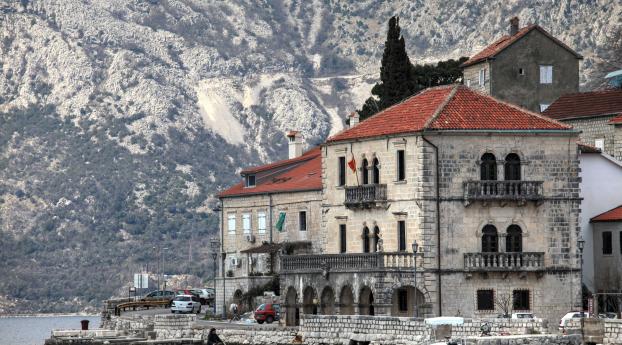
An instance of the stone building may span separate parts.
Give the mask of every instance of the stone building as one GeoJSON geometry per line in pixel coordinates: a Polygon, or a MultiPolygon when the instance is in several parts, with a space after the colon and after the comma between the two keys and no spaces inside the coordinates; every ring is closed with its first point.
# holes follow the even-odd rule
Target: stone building
{"type": "Polygon", "coordinates": [[[321,147],[322,183],[319,242],[323,254],[286,255],[281,258],[280,287],[288,324],[295,324],[300,313],[418,316],[488,316],[520,310],[533,312],[539,317],[555,320],[579,303],[579,263],[576,243],[579,231],[578,220],[580,206],[577,145],[578,133],[569,126],[461,86],[445,86],[426,90],[332,137],[321,147]]]}
{"type": "Polygon", "coordinates": [[[582,57],[565,44],[554,37],[537,24],[519,28],[519,18],[515,17],[510,20],[509,34],[502,37],[473,56],[462,64],[465,85],[490,95],[494,97],[517,105],[535,112],[541,112],[563,94],[579,92],[579,61],[582,57]]]}
{"type": "MultiPolygon", "coordinates": [[[[594,244],[594,254],[595,280],[596,292],[601,293],[622,293],[622,267],[620,263],[622,260],[622,204],[590,219],[593,228],[594,244]]],[[[598,298],[600,311],[615,312],[620,313],[619,296],[604,297],[598,298]]]]}
{"type": "Polygon", "coordinates": [[[312,253],[319,242],[321,189],[321,156],[319,147],[303,153],[300,132],[289,132],[288,137],[290,142],[289,149],[289,159],[262,166],[245,169],[241,173],[243,181],[220,193],[221,230],[220,237],[222,257],[220,275],[216,282],[216,292],[217,308],[222,312],[224,290],[225,306],[234,301],[239,303],[242,296],[254,287],[261,287],[271,283],[280,270],[279,253],[312,253]]]}
{"type": "Polygon", "coordinates": [[[598,148],[622,162],[622,89],[605,90],[568,94],[562,96],[553,103],[543,114],[552,118],[566,123],[581,131],[580,138],[581,142],[598,148]]]}

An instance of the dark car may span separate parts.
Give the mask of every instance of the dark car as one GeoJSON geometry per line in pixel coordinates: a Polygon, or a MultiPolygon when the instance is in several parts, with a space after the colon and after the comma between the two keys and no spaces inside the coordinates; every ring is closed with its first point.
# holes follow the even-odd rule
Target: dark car
{"type": "Polygon", "coordinates": [[[175,297],[175,293],[173,291],[163,290],[155,290],[157,291],[152,291],[145,295],[142,300],[171,300],[175,297]]]}
{"type": "Polygon", "coordinates": [[[254,316],[257,323],[262,324],[265,322],[269,324],[280,319],[280,304],[265,303],[260,305],[255,311],[254,316]]]}

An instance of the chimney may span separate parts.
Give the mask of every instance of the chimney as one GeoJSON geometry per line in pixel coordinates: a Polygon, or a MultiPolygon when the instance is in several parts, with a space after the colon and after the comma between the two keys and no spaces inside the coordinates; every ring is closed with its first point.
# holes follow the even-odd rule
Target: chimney
{"type": "Polygon", "coordinates": [[[515,16],[516,17],[511,18],[510,21],[510,30],[509,32],[510,36],[513,36],[518,33],[519,27],[519,18],[515,16]]]}
{"type": "Polygon", "coordinates": [[[359,119],[360,119],[358,112],[355,111],[355,112],[350,113],[349,118],[349,128],[351,128],[355,126],[359,123],[359,119]]]}
{"type": "Polygon", "coordinates": [[[297,131],[289,131],[286,136],[288,137],[289,153],[289,159],[295,158],[301,156],[302,154],[303,145],[302,138],[301,134],[297,131]]]}

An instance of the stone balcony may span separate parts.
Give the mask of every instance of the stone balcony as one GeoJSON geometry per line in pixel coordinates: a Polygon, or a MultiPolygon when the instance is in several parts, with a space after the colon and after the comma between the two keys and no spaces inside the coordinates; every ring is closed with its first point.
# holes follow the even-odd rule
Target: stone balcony
{"type": "MultiPolygon", "coordinates": [[[[327,271],[340,272],[356,272],[367,271],[390,270],[406,270],[410,271],[414,269],[414,257],[412,253],[404,252],[392,252],[390,253],[368,253],[334,254],[302,255],[287,255],[281,257],[281,272],[289,273],[298,272],[322,272],[327,271]]],[[[419,264],[422,264],[420,259],[419,264]]]]}
{"type": "Polygon", "coordinates": [[[482,180],[480,181],[470,181],[464,182],[464,197],[467,205],[473,201],[516,201],[521,202],[532,201],[541,202],[543,199],[543,181],[510,181],[482,180]]]}
{"type": "Polygon", "coordinates": [[[344,205],[349,208],[364,208],[381,207],[385,205],[387,201],[387,184],[368,184],[370,185],[352,186],[345,186],[345,198],[344,205]]]}
{"type": "Polygon", "coordinates": [[[507,252],[505,253],[464,253],[464,267],[465,271],[538,271],[544,270],[544,252],[507,252]]]}

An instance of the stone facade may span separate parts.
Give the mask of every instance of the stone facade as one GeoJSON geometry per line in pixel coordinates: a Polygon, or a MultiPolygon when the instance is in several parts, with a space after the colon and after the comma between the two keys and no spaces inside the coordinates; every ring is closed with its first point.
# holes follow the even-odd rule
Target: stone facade
{"type": "MultiPolygon", "coordinates": [[[[525,291],[529,311],[544,319],[555,320],[579,303],[579,263],[576,242],[579,230],[578,219],[580,205],[576,133],[543,136],[524,132],[520,134],[452,135],[402,136],[326,144],[322,151],[323,186],[321,243],[327,256],[315,258],[284,258],[284,269],[281,275],[281,288],[287,314],[329,311],[336,314],[350,313],[384,315],[414,315],[415,303],[420,316],[448,315],[452,316],[495,315],[502,312],[497,305],[489,310],[477,310],[477,290],[492,290],[495,300],[514,295],[515,291],[525,291]],[[486,153],[495,154],[498,180],[503,180],[505,158],[509,153],[520,156],[521,188],[534,194],[530,202],[521,198],[483,199],[471,194],[470,184],[480,187],[480,159],[486,153]],[[378,200],[360,207],[347,205],[348,193],[361,181],[363,159],[379,161],[379,184],[386,193],[378,200]],[[522,232],[522,254],[506,254],[506,237],[511,226],[519,226],[522,232]],[[483,254],[483,228],[492,224],[497,230],[498,254],[483,254]],[[352,155],[356,158],[358,178],[348,169],[345,186],[339,186],[338,160],[352,155]],[[397,150],[405,151],[405,180],[397,181],[397,150]],[[417,263],[416,283],[411,243],[416,240],[421,250],[417,263]],[[366,228],[370,230],[371,253],[364,254],[366,228]],[[377,227],[382,246],[376,246],[375,231],[377,227]],[[435,145],[438,149],[438,177],[437,173],[435,145]],[[440,198],[436,198],[437,179],[440,198]]],[[[500,183],[497,188],[514,188],[514,182],[500,183]]],[[[288,322],[296,321],[288,315],[288,322]]]]}
{"type": "MultiPolygon", "coordinates": [[[[596,292],[622,292],[622,268],[620,265],[622,258],[622,220],[615,222],[600,222],[592,223],[594,244],[594,276],[596,292]],[[608,245],[611,250],[609,254],[605,251],[605,247],[603,233],[610,233],[610,240],[608,245]]],[[[603,311],[611,311],[609,310],[600,310],[603,311]]]]}
{"type": "Polygon", "coordinates": [[[581,143],[582,143],[592,146],[598,146],[597,141],[602,140],[603,146],[603,152],[608,154],[622,161],[622,125],[614,125],[608,122],[617,115],[606,115],[604,116],[586,117],[580,118],[562,119],[561,121],[573,126],[577,130],[581,131],[580,136],[581,143]]]}
{"type": "Polygon", "coordinates": [[[534,29],[497,54],[491,59],[464,68],[463,71],[466,85],[484,92],[494,97],[517,105],[535,112],[541,112],[540,104],[550,105],[562,94],[578,92],[579,88],[579,60],[576,55],[561,46],[538,30],[534,29]],[[540,65],[553,66],[552,83],[548,84],[540,84],[540,65]],[[483,87],[479,85],[479,74],[481,69],[486,69],[488,79],[483,87]]]}

